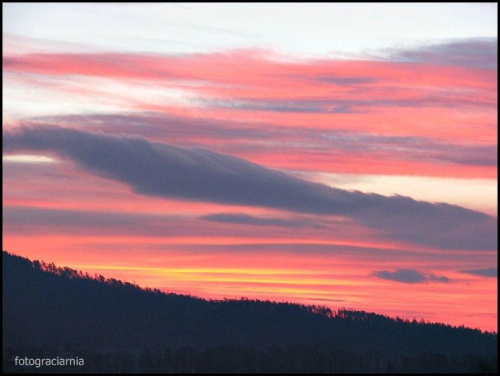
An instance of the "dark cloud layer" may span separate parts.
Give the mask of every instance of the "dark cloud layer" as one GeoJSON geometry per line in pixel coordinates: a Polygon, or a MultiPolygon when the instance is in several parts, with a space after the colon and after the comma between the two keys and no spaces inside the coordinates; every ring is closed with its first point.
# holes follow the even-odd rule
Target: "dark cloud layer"
{"type": "Polygon", "coordinates": [[[454,41],[447,43],[423,46],[419,48],[403,50],[398,51],[391,55],[389,59],[393,61],[399,61],[415,63],[421,63],[438,65],[459,66],[487,69],[497,69],[498,65],[498,46],[496,38],[475,38],[473,39],[466,39],[454,41]]]}
{"type": "Polygon", "coordinates": [[[497,278],[498,276],[498,269],[496,268],[487,268],[483,269],[474,269],[464,270],[460,272],[463,273],[470,274],[472,275],[486,277],[497,278]]]}
{"type": "Polygon", "coordinates": [[[136,137],[112,136],[50,126],[38,126],[34,128],[21,128],[3,134],[4,151],[8,152],[23,151],[45,151],[54,152],[70,158],[89,171],[128,184],[136,193],[197,201],[204,201],[238,205],[258,206],[319,215],[340,215],[350,217],[365,225],[382,231],[392,238],[442,248],[495,250],[497,246],[497,220],[484,214],[457,206],[439,203],[434,204],[400,196],[387,197],[376,194],[367,194],[356,191],[348,191],[302,180],[229,155],[222,154],[199,148],[182,148],[162,143],[155,143],[136,137]]]}
{"type": "Polygon", "coordinates": [[[450,282],[449,278],[443,276],[439,276],[433,273],[426,274],[414,269],[398,269],[395,271],[374,271],[372,275],[381,279],[411,284],[431,282],[437,282],[446,283],[450,282]]]}
{"type": "Polygon", "coordinates": [[[260,226],[296,227],[319,227],[320,225],[315,221],[304,219],[293,219],[271,218],[263,218],[245,214],[221,213],[213,214],[203,216],[198,218],[207,221],[225,223],[240,224],[260,226]]]}

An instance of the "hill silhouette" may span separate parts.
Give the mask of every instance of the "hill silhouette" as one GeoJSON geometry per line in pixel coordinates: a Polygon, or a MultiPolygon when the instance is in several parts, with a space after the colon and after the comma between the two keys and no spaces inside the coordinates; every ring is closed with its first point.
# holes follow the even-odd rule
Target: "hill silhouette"
{"type": "Polygon", "coordinates": [[[13,365],[15,356],[41,357],[76,356],[86,359],[83,367],[52,367],[28,368],[34,372],[282,372],[497,372],[497,334],[468,328],[389,317],[367,312],[344,309],[333,311],[324,307],[243,299],[217,301],[163,292],[96,275],[92,276],[69,268],[27,259],[3,251],[3,372],[22,372],[28,369],[13,365]]]}

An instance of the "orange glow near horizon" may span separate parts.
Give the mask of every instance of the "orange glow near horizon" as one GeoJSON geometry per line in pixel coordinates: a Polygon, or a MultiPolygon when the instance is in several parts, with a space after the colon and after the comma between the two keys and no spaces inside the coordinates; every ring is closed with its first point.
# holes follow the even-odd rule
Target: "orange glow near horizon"
{"type": "MultiPolygon", "coordinates": [[[[26,238],[22,236],[4,236],[4,249],[9,250],[26,250],[17,254],[33,259],[40,259],[87,272],[92,275],[97,274],[137,284],[142,287],[157,288],[163,291],[191,295],[209,299],[238,298],[265,299],[326,306],[335,309],[343,307],[420,320],[467,326],[497,332],[496,307],[496,278],[486,279],[456,272],[468,255],[446,263],[448,269],[441,269],[439,260],[427,259],[423,253],[420,262],[412,266],[449,277],[450,283],[438,283],[432,282],[415,284],[401,283],[379,279],[370,274],[375,270],[386,269],[387,260],[402,252],[391,265],[397,269],[407,266],[405,251],[387,251],[387,255],[374,258],[359,257],[354,253],[339,254],[275,251],[271,250],[239,252],[230,248],[234,240],[214,239],[220,243],[210,243],[229,246],[228,250],[212,251],[152,250],[150,246],[170,244],[172,249],[186,247],[185,239],[138,239],[132,242],[128,239],[121,239],[124,249],[110,238],[108,242],[99,237],[92,240],[73,236],[49,238],[45,237],[26,238]],[[116,250],[100,251],[105,243],[115,246],[116,250]]],[[[469,264],[471,269],[483,265],[484,260],[495,260],[496,255],[484,251],[481,261],[469,264]]],[[[192,244],[203,244],[202,239],[194,239],[192,244]]]]}

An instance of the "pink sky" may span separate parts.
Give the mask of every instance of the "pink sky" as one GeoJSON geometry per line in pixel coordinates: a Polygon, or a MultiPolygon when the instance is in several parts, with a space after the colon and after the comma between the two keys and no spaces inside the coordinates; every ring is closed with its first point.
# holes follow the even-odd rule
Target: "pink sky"
{"type": "MultiPolygon", "coordinates": [[[[250,30],[214,31],[206,37],[207,49],[195,46],[188,51],[164,50],[156,46],[157,30],[151,25],[151,40],[144,38],[145,48],[137,51],[140,41],[132,38],[134,49],[115,48],[76,36],[74,43],[64,37],[64,24],[56,26],[17,5],[6,9],[12,16],[4,33],[3,76],[4,80],[3,237],[5,251],[169,291],[211,298],[246,297],[359,309],[388,315],[429,320],[497,331],[497,37],[486,33],[439,40],[438,35],[417,37],[408,35],[409,45],[388,41],[389,45],[358,46],[344,55],[326,53],[314,42],[302,55],[284,41],[282,50],[274,43],[283,37],[269,33],[269,43],[248,43],[250,30]],[[41,27],[39,36],[21,25],[22,14],[41,27]]],[[[180,22],[178,35],[170,30],[170,38],[192,39],[190,24],[180,22]]],[[[128,36],[117,23],[116,34],[102,37],[118,46],[128,36]]],[[[63,13],[75,18],[74,10],[47,8],[47,20],[63,13]]],[[[84,17],[100,10],[88,4],[80,9],[84,17]]],[[[131,12],[128,17],[146,30],[149,26],[131,12]]]]}

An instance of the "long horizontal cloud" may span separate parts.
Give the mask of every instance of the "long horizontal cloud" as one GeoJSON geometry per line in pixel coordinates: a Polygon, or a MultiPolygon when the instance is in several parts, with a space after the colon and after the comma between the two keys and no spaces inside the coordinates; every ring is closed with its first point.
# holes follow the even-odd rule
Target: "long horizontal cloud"
{"type": "MultiPolygon", "coordinates": [[[[83,126],[107,133],[114,133],[118,129],[124,133],[162,141],[167,135],[171,143],[182,143],[200,146],[213,144],[221,140],[226,140],[218,147],[229,153],[241,151],[248,153],[264,151],[268,152],[268,145],[262,145],[261,140],[265,139],[273,142],[273,151],[281,154],[294,149],[302,156],[306,153],[316,155],[323,153],[329,156],[333,153],[352,159],[354,155],[362,154],[378,160],[381,165],[385,160],[396,161],[409,161],[432,164],[453,164],[461,167],[465,165],[492,167],[496,167],[498,162],[497,154],[498,148],[496,144],[458,144],[421,136],[394,136],[372,133],[325,129],[314,129],[313,133],[310,127],[297,127],[289,128],[267,124],[241,124],[228,122],[144,113],[123,115],[119,114],[110,114],[76,115],[40,118],[39,122],[61,123],[70,124],[79,127],[83,126]],[[309,145],[314,145],[313,150],[309,149],[309,145]],[[186,133],[188,127],[192,132],[186,133]]],[[[299,166],[295,169],[300,169],[305,166],[299,166]]]]}
{"type": "Polygon", "coordinates": [[[387,197],[375,194],[366,194],[356,191],[348,191],[306,181],[246,161],[242,159],[197,148],[182,148],[162,143],[154,143],[140,138],[97,134],[59,127],[41,126],[34,128],[23,127],[3,134],[4,150],[8,152],[41,150],[58,153],[72,159],[91,172],[128,184],[135,192],[147,195],[170,197],[196,201],[203,201],[274,208],[296,212],[324,215],[340,215],[352,218],[367,226],[381,230],[393,238],[436,247],[459,249],[483,249],[494,250],[497,246],[497,220],[484,214],[453,205],[428,203],[401,196],[387,197]]]}
{"type": "MultiPolygon", "coordinates": [[[[112,212],[48,209],[43,208],[10,206],[3,206],[3,230],[9,234],[24,235],[28,234],[34,236],[42,234],[67,234],[85,236],[107,236],[112,235],[122,237],[161,237],[165,238],[180,237],[212,237],[237,236],[244,239],[253,238],[263,238],[277,235],[275,228],[266,229],[260,228],[253,231],[246,228],[231,226],[221,226],[209,220],[200,221],[196,219],[181,216],[112,212]]],[[[292,218],[287,226],[287,220],[282,220],[283,224],[281,227],[293,227],[293,222],[292,218]]],[[[268,219],[270,223],[280,226],[278,220],[268,219]]],[[[291,231],[298,235],[297,225],[291,231]]],[[[281,230],[281,234],[288,234],[281,230]]],[[[312,229],[308,228],[308,232],[312,229]]]]}
{"type": "Polygon", "coordinates": [[[463,273],[478,276],[495,278],[498,277],[498,269],[496,268],[487,268],[483,269],[472,269],[460,271],[463,273]]]}
{"type": "Polygon", "coordinates": [[[440,44],[423,46],[415,49],[401,50],[389,56],[391,60],[401,61],[415,63],[422,63],[438,65],[457,66],[461,66],[488,69],[497,69],[498,63],[498,44],[496,38],[477,38],[471,39],[459,40],[452,42],[440,44]]]}
{"type": "Polygon", "coordinates": [[[244,214],[222,213],[217,214],[211,214],[203,216],[199,218],[205,221],[225,223],[261,226],[295,227],[317,227],[321,226],[317,222],[305,219],[294,219],[272,218],[263,218],[244,214]]]}
{"type": "Polygon", "coordinates": [[[112,235],[131,236],[143,235],[156,236],[167,236],[173,234],[182,234],[186,226],[179,226],[180,217],[154,215],[123,213],[99,212],[72,210],[63,210],[26,207],[4,206],[2,211],[4,223],[3,228],[5,232],[21,234],[61,234],[112,235]],[[178,226],[172,226],[173,222],[178,226]]]}
{"type": "Polygon", "coordinates": [[[374,271],[372,275],[381,279],[411,284],[430,282],[439,282],[446,283],[450,282],[449,278],[442,276],[437,275],[433,273],[426,274],[414,269],[398,269],[395,271],[374,271]]]}
{"type": "Polygon", "coordinates": [[[211,107],[252,111],[305,113],[330,113],[334,114],[343,113],[358,113],[363,112],[370,108],[394,108],[398,107],[407,108],[415,107],[416,108],[434,108],[461,107],[469,106],[474,107],[481,107],[493,109],[496,104],[494,98],[487,98],[483,100],[472,97],[466,97],[455,94],[447,93],[443,95],[430,95],[409,99],[402,99],[398,98],[366,99],[362,100],[356,99],[334,98],[325,99],[321,98],[313,100],[304,99],[292,100],[277,99],[269,100],[258,100],[252,99],[234,100],[230,98],[223,101],[215,100],[203,101],[204,104],[211,107]]]}

